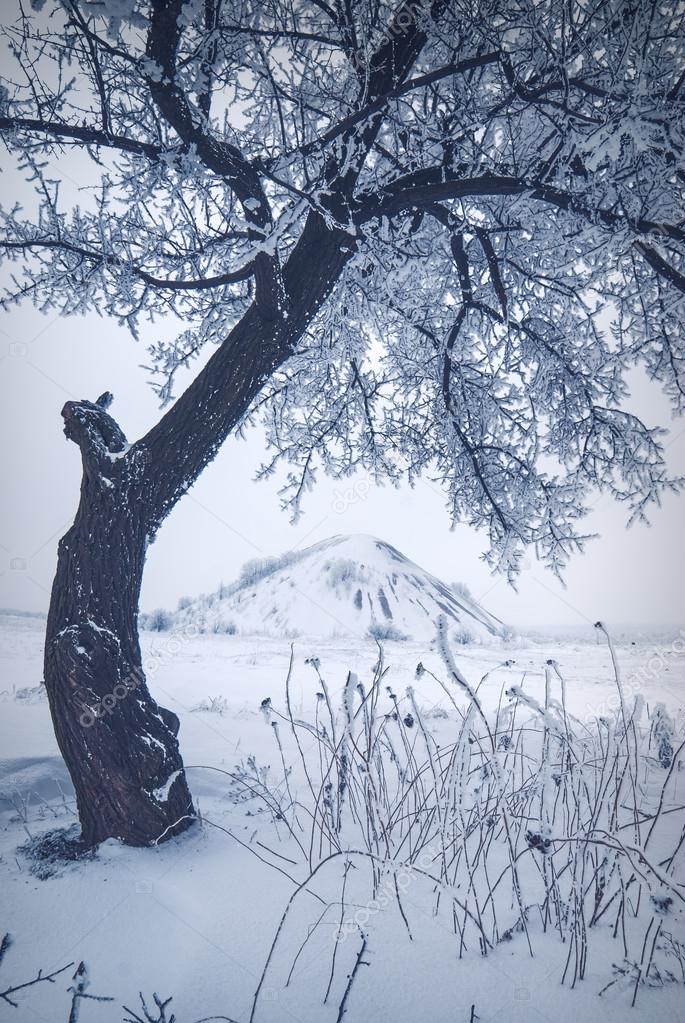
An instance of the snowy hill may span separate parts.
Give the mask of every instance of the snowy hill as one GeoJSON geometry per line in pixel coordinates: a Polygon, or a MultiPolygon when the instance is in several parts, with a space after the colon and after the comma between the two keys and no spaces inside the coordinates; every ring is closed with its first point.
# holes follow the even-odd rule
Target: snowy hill
{"type": "Polygon", "coordinates": [[[247,563],[237,583],[191,602],[175,615],[175,627],[194,622],[204,631],[251,633],[263,633],[276,636],[376,636],[382,639],[431,640],[435,634],[435,622],[440,614],[446,614],[459,640],[479,642],[503,634],[504,625],[467,596],[456,592],[412,562],[387,543],[367,535],[335,536],[299,552],[292,552],[280,558],[264,559],[247,563]]]}

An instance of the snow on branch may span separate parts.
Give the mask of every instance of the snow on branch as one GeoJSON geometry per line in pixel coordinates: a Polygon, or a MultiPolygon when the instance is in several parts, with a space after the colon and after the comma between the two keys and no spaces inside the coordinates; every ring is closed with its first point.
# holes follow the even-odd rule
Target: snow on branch
{"type": "MultiPolygon", "coordinates": [[[[0,210],[0,248],[13,273],[3,302],[25,299],[63,314],[99,311],[149,338],[149,367],[162,403],[171,404],[177,379],[208,343],[250,353],[241,409],[206,442],[214,452],[227,430],[262,420],[274,453],[262,474],[286,467],[282,499],[295,515],[319,468],[341,477],[361,466],[373,479],[414,480],[424,472],[443,485],[450,516],[487,531],[490,563],[515,576],[524,547],[531,546],[558,572],[587,537],[580,526],[593,488],[610,492],[639,517],[670,487],[661,431],[632,414],[626,376],[637,362],[663,387],[678,413],[685,409],[683,318],[685,311],[685,104],[682,99],[685,32],[675,10],[589,0],[574,17],[561,2],[534,9],[529,3],[361,2],[351,5],[273,3],[79,2],[49,2],[40,13],[19,12],[3,31],[12,60],[0,88],[0,133],[36,200],[0,210]],[[64,153],[82,150],[77,187],[63,175],[64,153]]],[[[201,445],[186,462],[176,495],[211,457],[201,445]]],[[[197,389],[223,410],[231,390],[223,377],[197,389]]],[[[188,410],[180,397],[154,435],[158,442],[188,410]]]]}

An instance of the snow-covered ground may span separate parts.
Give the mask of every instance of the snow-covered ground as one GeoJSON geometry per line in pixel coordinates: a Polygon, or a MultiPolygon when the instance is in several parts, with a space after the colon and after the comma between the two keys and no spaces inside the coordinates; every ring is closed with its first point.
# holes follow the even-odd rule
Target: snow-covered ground
{"type": "MultiPolygon", "coordinates": [[[[42,627],[41,619],[1,616],[0,845],[1,928],[14,939],[0,966],[0,991],[71,963],[86,962],[92,995],[112,997],[113,1001],[80,1000],[80,1023],[112,1023],[125,1017],[122,1002],[145,1020],[137,992],[146,995],[151,1020],[187,1023],[206,1018],[247,1021],[281,917],[298,885],[307,878],[285,827],[270,821],[225,772],[270,771],[262,777],[283,778],[280,751],[260,706],[266,698],[281,708],[292,643],[267,637],[142,633],[144,652],[152,694],[181,718],[180,742],[193,793],[206,823],[157,848],[133,851],[110,840],[93,858],[36,873],[35,863],[17,848],[30,836],[74,823],[69,782],[52,733],[47,703],[32,689],[41,681],[42,627]],[[153,994],[174,999],[164,1014],[154,1007],[153,994]]],[[[554,932],[531,931],[532,957],[522,933],[495,947],[486,958],[473,947],[459,958],[459,939],[434,908],[435,898],[425,878],[414,877],[401,894],[407,927],[395,903],[365,906],[369,941],[354,972],[361,946],[356,936],[336,945],[336,913],[319,920],[323,903],[339,901],[340,871],[324,865],[288,914],[261,985],[253,1020],[308,1023],[331,1020],[362,1021],[468,1023],[472,1020],[623,1020],[631,1004],[633,986],[619,982],[597,998],[623,956],[606,928],[594,936],[585,979],[574,987],[560,982],[569,949],[554,932]],[[323,1004],[335,949],[337,961],[328,1000],[323,1004]],[[355,974],[346,1002],[343,997],[351,974],[355,974]]],[[[614,713],[617,704],[610,650],[588,633],[588,641],[455,647],[458,666],[475,687],[487,712],[492,714],[513,684],[539,702],[544,700],[546,661],[552,658],[565,681],[568,711],[583,721],[614,713]]],[[[430,644],[385,643],[388,673],[383,680],[408,710],[407,686],[439,745],[455,740],[458,718],[451,701],[466,706],[463,693],[440,687],[446,669],[430,644]],[[419,661],[429,670],[416,676],[419,661]]],[[[336,707],[350,670],[368,687],[379,652],[371,640],[294,640],[290,693],[294,717],[314,721],[320,681],[308,659],[315,656],[336,707]]],[[[650,709],[662,701],[671,714],[678,743],[684,737],[685,644],[676,632],[654,643],[622,641],[617,646],[627,701],[641,691],[650,709]]],[[[0,1001],[0,1018],[55,1023],[68,1020],[74,966],[54,979],[16,993],[17,1009],[0,1001]]],[[[682,1019],[683,983],[667,983],[640,991],[633,1018],[656,1021],[682,1019]]],[[[363,862],[350,868],[349,901],[365,890],[363,862]]],[[[296,752],[284,745],[293,788],[304,784],[296,752]]],[[[683,795],[678,764],[668,798],[674,809],[683,795]]],[[[672,813],[674,835],[683,826],[682,814],[672,813]]],[[[552,666],[553,696],[559,696],[560,679],[552,666]]]]}

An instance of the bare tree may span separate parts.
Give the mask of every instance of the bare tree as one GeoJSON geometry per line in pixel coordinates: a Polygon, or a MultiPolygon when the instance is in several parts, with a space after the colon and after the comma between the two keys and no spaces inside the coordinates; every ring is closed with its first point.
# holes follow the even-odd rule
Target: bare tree
{"type": "Polygon", "coordinates": [[[7,62],[0,98],[0,129],[7,149],[36,189],[36,212],[5,206],[0,245],[17,267],[4,303],[26,298],[65,315],[99,309],[135,332],[144,320],[180,317],[188,328],[151,346],[150,363],[165,412],[149,433],[130,445],[108,411],[109,397],[64,405],[65,432],[82,450],[83,482],[76,522],[62,540],[46,635],[45,679],[58,741],[75,784],[84,837],[91,844],[112,835],[142,845],[182,831],[194,815],[177,743],[177,718],[157,705],[145,687],[137,634],[137,605],[146,549],[166,516],[232,432],[261,417],[275,456],[262,472],[290,462],[285,499],[295,512],[318,467],[342,475],[358,467],[396,481],[430,469],[445,485],[451,517],[487,529],[491,564],[511,574],[529,544],[558,571],[584,540],[578,526],[593,487],[609,491],[638,515],[669,486],[660,434],[626,410],[626,371],[639,361],[683,411],[685,41],[681,5],[621,0],[258,0],[32,0],[33,13],[6,17],[7,62]],[[92,171],[92,189],[77,200],[60,171],[75,149],[92,171]],[[217,350],[176,400],[174,378],[208,342],[217,350]],[[136,691],[89,727],[97,711],[132,688],[136,691]]]}

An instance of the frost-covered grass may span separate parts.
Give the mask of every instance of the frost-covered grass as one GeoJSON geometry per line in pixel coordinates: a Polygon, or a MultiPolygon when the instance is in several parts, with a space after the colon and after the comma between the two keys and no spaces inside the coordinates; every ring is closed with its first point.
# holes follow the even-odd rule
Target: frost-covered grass
{"type": "MultiPolygon", "coordinates": [[[[456,722],[451,742],[437,743],[412,687],[402,702],[387,683],[382,651],[367,685],[350,672],[339,707],[333,705],[318,659],[310,660],[320,686],[314,720],[294,716],[287,679],[283,711],[265,699],[262,709],[272,729],[283,771],[277,782],[252,762],[250,770],[231,779],[270,816],[274,829],[287,830],[292,854],[307,872],[282,915],[255,998],[253,1013],[277,959],[293,955],[283,938],[289,916],[322,870],[335,879],[329,900],[314,908],[305,945],[323,922],[334,926],[337,941],[352,937],[363,953],[373,940],[374,920],[393,901],[410,941],[419,891],[423,912],[438,916],[453,935],[456,955],[498,956],[500,945],[522,936],[522,954],[534,955],[544,941],[559,941],[566,951],[557,981],[573,987],[585,979],[589,956],[606,976],[601,994],[617,984],[628,988],[634,1006],[642,988],[685,983],[685,937],[682,926],[683,887],[673,875],[685,838],[685,808],[673,799],[682,749],[664,706],[647,709],[640,697],[627,704],[616,667],[620,710],[587,725],[567,712],[565,682],[553,661],[547,665],[544,703],[538,702],[517,685],[504,692],[494,717],[485,713],[475,688],[458,669],[448,646],[443,622],[440,641],[445,677],[432,676],[448,695],[456,722]],[[281,736],[291,734],[305,782],[296,788],[281,736]],[[412,910],[403,904],[406,891],[412,891],[412,910]]],[[[335,975],[336,943],[331,944],[331,978],[335,975]]]]}

